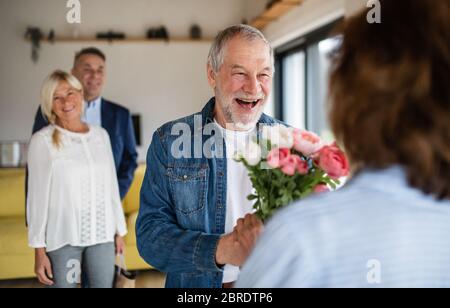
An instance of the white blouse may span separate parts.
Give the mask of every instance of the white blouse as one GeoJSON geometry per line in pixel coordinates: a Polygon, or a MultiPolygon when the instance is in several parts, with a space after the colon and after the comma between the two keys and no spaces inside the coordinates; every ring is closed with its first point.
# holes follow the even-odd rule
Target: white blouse
{"type": "Polygon", "coordinates": [[[126,224],[120,197],[117,178],[109,136],[107,132],[101,127],[89,126],[89,132],[84,134],[70,132],[57,126],[50,125],[33,135],[30,143],[28,157],[28,168],[29,172],[28,183],[27,213],[29,240],[30,248],[45,248],[48,252],[53,251],[68,245],[79,247],[85,247],[104,243],[113,242],[116,234],[123,236],[127,233],[126,224]],[[52,136],[55,129],[59,130],[61,143],[59,149],[53,145],[52,136]]]}

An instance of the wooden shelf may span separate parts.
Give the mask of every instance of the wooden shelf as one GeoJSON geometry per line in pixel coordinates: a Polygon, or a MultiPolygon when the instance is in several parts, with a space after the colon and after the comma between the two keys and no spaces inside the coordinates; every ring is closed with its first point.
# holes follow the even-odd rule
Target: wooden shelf
{"type": "Polygon", "coordinates": [[[305,0],[280,0],[274,4],[268,9],[259,16],[252,21],[251,24],[254,27],[260,29],[260,30],[264,28],[269,24],[276,20],[298,6],[302,4],[305,0]]]}
{"type": "MultiPolygon", "coordinates": [[[[116,39],[110,40],[104,39],[100,39],[93,37],[80,37],[76,38],[68,37],[57,37],[51,42],[47,39],[44,39],[40,42],[44,43],[77,43],[114,44],[139,43],[201,43],[210,43],[214,40],[210,38],[195,39],[187,38],[170,38],[169,40],[159,39],[150,39],[143,37],[128,37],[124,39],[116,39]]],[[[30,41],[29,39],[26,41],[30,41]]]]}

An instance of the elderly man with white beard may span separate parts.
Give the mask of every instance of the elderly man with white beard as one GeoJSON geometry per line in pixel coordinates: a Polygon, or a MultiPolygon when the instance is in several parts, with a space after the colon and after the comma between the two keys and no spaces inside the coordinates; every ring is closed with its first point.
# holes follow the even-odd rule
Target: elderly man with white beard
{"type": "Polygon", "coordinates": [[[207,77],[215,96],[211,99],[200,113],[165,124],[154,133],[147,157],[147,170],[141,191],[141,206],[136,228],[139,251],[144,260],[160,271],[167,273],[166,287],[190,288],[225,288],[233,286],[239,275],[239,268],[248,257],[263,229],[263,223],[253,214],[253,203],[246,198],[253,191],[246,167],[233,160],[234,154],[243,151],[260,125],[274,125],[280,122],[262,113],[271,91],[274,69],[273,50],[261,32],[249,26],[237,25],[220,32],[211,48],[207,65],[207,77]],[[207,133],[211,126],[225,148],[222,155],[210,155],[189,146],[197,143],[199,135],[203,146],[212,135],[207,133]],[[178,136],[177,129],[182,126],[184,134],[188,131],[188,140],[180,150],[176,145],[178,136]]]}

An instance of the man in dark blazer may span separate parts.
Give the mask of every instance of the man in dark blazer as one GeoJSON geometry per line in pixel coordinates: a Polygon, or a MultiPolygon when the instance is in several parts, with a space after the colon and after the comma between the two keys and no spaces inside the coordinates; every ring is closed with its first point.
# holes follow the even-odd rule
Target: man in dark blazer
{"type": "MultiPolygon", "coordinates": [[[[105,79],[106,57],[101,51],[95,48],[88,48],[82,50],[76,54],[73,68],[71,73],[80,80],[83,86],[84,94],[84,98],[86,103],[85,120],[88,124],[102,126],[109,134],[111,142],[119,184],[120,195],[122,199],[125,197],[132,183],[137,165],[137,157],[135,135],[129,110],[105,99],[100,96],[104,85],[105,79]]],[[[33,134],[49,124],[42,114],[40,107],[36,114],[35,121],[33,127],[33,134]]]]}

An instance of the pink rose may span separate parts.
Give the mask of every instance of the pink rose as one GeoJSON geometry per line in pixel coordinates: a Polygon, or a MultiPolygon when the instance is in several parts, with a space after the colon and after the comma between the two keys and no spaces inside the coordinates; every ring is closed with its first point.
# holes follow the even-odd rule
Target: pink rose
{"type": "Polygon", "coordinates": [[[275,168],[279,168],[285,165],[286,161],[288,160],[291,155],[289,149],[285,148],[273,148],[269,153],[267,159],[267,163],[270,167],[275,168]]]}
{"type": "Polygon", "coordinates": [[[333,145],[323,147],[317,155],[315,162],[322,169],[333,179],[338,179],[349,174],[349,164],[347,159],[345,155],[339,148],[336,144],[331,144],[333,145]]]}
{"type": "Polygon", "coordinates": [[[303,160],[300,156],[291,154],[289,149],[285,148],[277,148],[270,151],[270,152],[267,158],[267,163],[270,167],[275,168],[279,168],[285,174],[289,176],[293,176],[297,173],[304,175],[308,174],[309,170],[308,162],[303,160]]]}
{"type": "Polygon", "coordinates": [[[319,151],[323,146],[321,139],[315,134],[311,132],[303,130],[296,129],[294,132],[294,148],[299,152],[306,156],[309,156],[319,151]]]}
{"type": "Polygon", "coordinates": [[[313,191],[315,192],[313,193],[321,193],[328,192],[330,191],[327,185],[325,184],[320,184],[316,186],[313,191]]]}
{"type": "Polygon", "coordinates": [[[301,159],[301,157],[297,155],[290,155],[285,161],[283,165],[281,167],[281,171],[285,174],[289,176],[294,176],[297,172],[302,175],[306,175],[309,171],[307,162],[301,159]]]}
{"type": "Polygon", "coordinates": [[[292,155],[291,156],[287,158],[287,159],[281,167],[281,171],[285,174],[289,176],[294,176],[296,172],[297,168],[297,162],[296,158],[292,155]]]}
{"type": "Polygon", "coordinates": [[[296,170],[299,174],[304,175],[308,174],[309,170],[308,162],[304,160],[302,160],[300,156],[296,155],[291,155],[294,157],[296,165],[296,170]]]}

